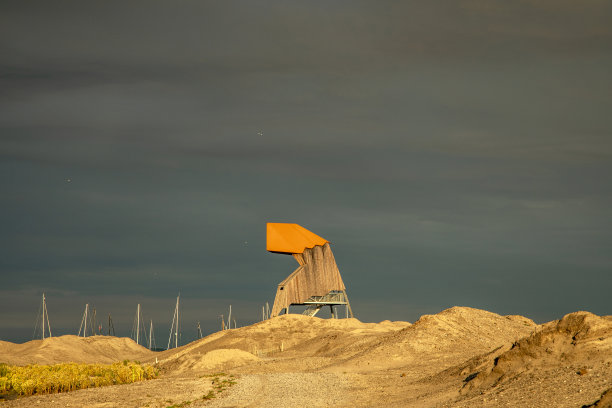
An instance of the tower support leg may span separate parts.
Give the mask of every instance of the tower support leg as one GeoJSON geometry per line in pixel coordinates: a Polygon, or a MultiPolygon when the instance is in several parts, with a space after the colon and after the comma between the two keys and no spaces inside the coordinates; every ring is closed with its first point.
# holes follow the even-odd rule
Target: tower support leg
{"type": "Polygon", "coordinates": [[[347,295],[345,290],[344,290],[341,292],[345,295],[344,296],[346,303],[348,314],[352,319],[354,317],[350,303],[347,295]]]}

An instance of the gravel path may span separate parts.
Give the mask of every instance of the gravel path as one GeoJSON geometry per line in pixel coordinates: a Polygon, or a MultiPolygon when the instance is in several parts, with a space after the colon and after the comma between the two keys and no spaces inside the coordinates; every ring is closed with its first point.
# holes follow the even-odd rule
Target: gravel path
{"type": "Polygon", "coordinates": [[[248,374],[240,377],[237,384],[229,390],[225,396],[208,402],[205,406],[218,408],[243,407],[290,408],[302,408],[307,400],[309,407],[347,406],[350,402],[350,381],[346,375],[331,373],[271,373],[269,374],[248,374]]]}

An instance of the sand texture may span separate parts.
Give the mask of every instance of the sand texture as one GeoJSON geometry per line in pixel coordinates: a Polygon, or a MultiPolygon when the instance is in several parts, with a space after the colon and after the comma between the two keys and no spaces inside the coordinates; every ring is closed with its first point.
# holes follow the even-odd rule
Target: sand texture
{"type": "Polygon", "coordinates": [[[8,342],[0,342],[0,362],[16,365],[37,364],[52,364],[66,362],[89,363],[111,363],[124,360],[143,360],[155,354],[129,338],[120,338],[108,336],[93,336],[84,338],[73,335],[62,336],[30,341],[22,344],[16,344],[8,342]]]}
{"type": "Polygon", "coordinates": [[[464,307],[454,307],[433,315],[425,315],[413,324],[402,322],[363,323],[355,319],[326,320],[298,315],[285,315],[245,327],[219,332],[179,348],[157,353],[150,352],[128,339],[99,336],[87,339],[66,336],[18,345],[0,341],[0,360],[16,364],[61,362],[65,361],[108,362],[126,359],[136,359],[154,364],[161,370],[161,378],[141,383],[14,399],[0,404],[7,407],[49,406],[140,407],[164,407],[181,404],[191,407],[319,407],[342,406],[365,407],[612,407],[612,316],[599,316],[586,312],[571,313],[559,320],[540,325],[522,316],[502,316],[486,311],[464,307]],[[220,382],[210,375],[220,371],[234,376],[236,383],[209,400],[201,399],[220,382]]]}

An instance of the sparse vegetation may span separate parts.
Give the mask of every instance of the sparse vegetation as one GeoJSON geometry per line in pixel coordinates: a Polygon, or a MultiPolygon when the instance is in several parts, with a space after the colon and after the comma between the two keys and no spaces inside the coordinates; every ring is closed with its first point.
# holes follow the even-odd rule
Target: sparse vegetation
{"type": "Polygon", "coordinates": [[[154,367],[125,360],[121,363],[107,364],[83,364],[71,363],[47,365],[12,366],[5,364],[0,364],[0,394],[15,393],[21,395],[28,395],[46,393],[55,393],[71,391],[79,389],[118,384],[124,384],[154,378],[159,374],[154,367]]]}
{"type": "Polygon", "coordinates": [[[203,400],[207,400],[215,398],[215,392],[212,390],[210,390],[207,394],[202,397],[203,400]]]}
{"type": "MultiPolygon", "coordinates": [[[[211,384],[213,385],[213,389],[206,394],[202,396],[201,400],[209,400],[213,399],[220,393],[224,391],[228,388],[236,384],[235,377],[234,375],[221,372],[219,373],[202,375],[200,378],[211,378],[211,384]]],[[[188,406],[194,402],[194,401],[187,400],[180,403],[172,404],[172,400],[166,400],[166,403],[171,403],[165,408],[183,408],[188,406]]]]}
{"type": "Polygon", "coordinates": [[[213,374],[212,383],[213,387],[216,393],[220,393],[232,386],[236,384],[236,382],[233,375],[231,375],[227,378],[222,378],[228,375],[224,373],[213,374]]]}
{"type": "Polygon", "coordinates": [[[166,407],[167,408],[183,408],[191,404],[193,402],[191,401],[183,401],[183,402],[176,404],[171,405],[166,407]]]}
{"type": "Polygon", "coordinates": [[[202,400],[207,400],[215,398],[216,394],[218,394],[222,392],[236,384],[235,377],[233,374],[228,374],[221,372],[218,373],[205,375],[201,376],[211,378],[211,383],[213,386],[213,390],[209,390],[208,394],[202,396],[202,400]],[[226,376],[228,378],[222,378],[226,376]]]}

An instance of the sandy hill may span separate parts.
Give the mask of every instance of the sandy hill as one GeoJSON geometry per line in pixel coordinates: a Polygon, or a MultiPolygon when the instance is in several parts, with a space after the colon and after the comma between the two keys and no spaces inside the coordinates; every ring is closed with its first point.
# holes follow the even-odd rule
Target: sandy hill
{"type": "Polygon", "coordinates": [[[8,342],[0,342],[0,362],[18,365],[35,364],[52,364],[66,362],[93,363],[111,363],[125,359],[132,360],[143,360],[155,353],[135,343],[132,339],[103,336],[95,336],[83,338],[72,335],[65,335],[41,340],[35,340],[20,344],[16,344],[8,342]]]}
{"type": "MultiPolygon", "coordinates": [[[[284,357],[316,356],[329,354],[329,350],[352,344],[360,344],[388,333],[397,331],[410,325],[410,323],[384,321],[380,323],[363,323],[355,319],[323,319],[299,315],[290,314],[281,316],[245,327],[218,332],[187,345],[160,353],[150,360],[157,358],[161,365],[170,372],[195,367],[203,367],[196,362],[213,350],[231,349],[236,356],[234,360],[228,359],[219,363],[216,367],[221,370],[240,365],[246,361],[244,353],[265,358],[282,353],[284,357]]],[[[303,361],[301,368],[304,369],[313,364],[321,366],[311,361],[303,361]]],[[[293,364],[289,362],[283,365],[293,364]]]]}

